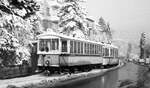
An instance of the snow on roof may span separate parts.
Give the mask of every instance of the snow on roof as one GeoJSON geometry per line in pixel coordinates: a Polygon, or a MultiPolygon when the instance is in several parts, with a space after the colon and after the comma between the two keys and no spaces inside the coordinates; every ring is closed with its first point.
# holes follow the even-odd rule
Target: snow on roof
{"type": "Polygon", "coordinates": [[[118,48],[118,47],[112,44],[105,44],[105,47],[111,47],[119,49],[118,48]]]}
{"type": "Polygon", "coordinates": [[[118,48],[118,47],[114,45],[110,44],[109,44],[98,42],[88,40],[76,38],[74,37],[68,36],[61,34],[60,34],[53,32],[52,33],[48,32],[45,32],[37,37],[40,39],[42,38],[46,38],[46,39],[53,36],[56,36],[52,38],[62,38],[74,40],[86,42],[99,44],[104,45],[106,47],[111,47],[119,49],[118,48]]]}
{"type": "Polygon", "coordinates": [[[85,17],[88,21],[89,20],[93,22],[95,22],[95,21],[92,16],[87,16],[85,17]]]}

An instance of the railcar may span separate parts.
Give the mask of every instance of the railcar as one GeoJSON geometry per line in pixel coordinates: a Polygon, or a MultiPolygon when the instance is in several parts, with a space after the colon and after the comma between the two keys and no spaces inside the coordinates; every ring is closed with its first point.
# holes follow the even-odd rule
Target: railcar
{"type": "Polygon", "coordinates": [[[108,44],[105,44],[104,48],[103,46],[103,61],[102,65],[105,67],[110,66],[118,65],[119,62],[118,57],[118,48],[116,46],[108,44]]]}
{"type": "MultiPolygon", "coordinates": [[[[107,48],[105,44],[98,42],[91,41],[67,36],[59,34],[51,33],[45,33],[38,36],[37,54],[39,55],[38,62],[38,67],[40,68],[49,69],[52,73],[55,71],[59,71],[59,72],[67,70],[69,70],[69,72],[73,72],[77,69],[78,70],[82,70],[82,71],[86,70],[90,70],[93,68],[99,68],[103,65],[107,65],[103,62],[103,57],[107,58],[107,54],[109,53],[106,52],[112,52],[110,51],[112,50],[107,48]],[[108,50],[109,51],[105,50],[106,49],[108,49],[108,50]],[[108,53],[106,54],[104,53],[108,53]]],[[[117,50],[116,49],[115,47],[114,50],[113,49],[113,47],[109,45],[108,45],[107,46],[111,47],[113,51],[117,50]]],[[[113,58],[115,58],[115,56],[110,56],[113,58]]],[[[111,64],[110,62],[109,64],[111,64]]]]}

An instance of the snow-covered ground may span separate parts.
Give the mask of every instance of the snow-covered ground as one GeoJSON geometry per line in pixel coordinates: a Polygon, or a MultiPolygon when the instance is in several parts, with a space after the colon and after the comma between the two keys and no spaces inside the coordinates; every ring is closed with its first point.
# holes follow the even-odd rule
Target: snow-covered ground
{"type": "Polygon", "coordinates": [[[69,80],[76,80],[76,81],[81,79],[85,79],[87,78],[99,76],[104,74],[109,71],[116,69],[124,65],[122,64],[119,65],[119,66],[108,69],[95,69],[91,71],[87,72],[77,73],[69,75],[70,74],[64,75],[57,75],[49,76],[45,76],[42,74],[38,74],[30,76],[17,78],[10,79],[0,80],[0,88],[7,88],[8,85],[14,85],[18,87],[19,87],[32,84],[34,85],[38,84],[36,85],[40,84],[44,84],[45,82],[49,83],[53,85],[56,83],[62,82],[63,80],[63,82],[69,80]]]}

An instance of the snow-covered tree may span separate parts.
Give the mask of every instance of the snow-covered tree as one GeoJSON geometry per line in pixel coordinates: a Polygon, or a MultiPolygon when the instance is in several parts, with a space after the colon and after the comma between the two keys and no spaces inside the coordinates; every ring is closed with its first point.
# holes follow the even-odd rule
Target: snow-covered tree
{"type": "Polygon", "coordinates": [[[39,6],[37,5],[35,1],[31,0],[1,0],[0,3],[0,58],[3,63],[0,63],[6,66],[7,65],[12,65],[20,63],[23,59],[25,60],[29,59],[30,55],[30,54],[28,46],[30,44],[30,40],[32,40],[35,38],[35,34],[37,34],[38,26],[35,25],[37,21],[36,11],[38,11],[39,6]]]}
{"type": "Polygon", "coordinates": [[[108,22],[106,26],[107,28],[106,27],[107,32],[106,30],[107,35],[107,39],[108,43],[112,43],[112,32],[110,26],[110,24],[108,22]]]}
{"type": "Polygon", "coordinates": [[[107,41],[107,43],[111,43],[112,41],[112,32],[110,26],[110,24],[105,22],[106,21],[102,18],[104,17],[100,17],[98,24],[101,26],[103,34],[106,39],[103,39],[107,41]]]}
{"type": "Polygon", "coordinates": [[[80,34],[78,33],[81,32],[80,35],[83,37],[86,33],[86,27],[85,20],[84,16],[86,15],[84,12],[84,11],[79,4],[80,2],[80,0],[64,0],[63,6],[61,8],[58,14],[58,15],[60,18],[60,23],[59,23],[62,30],[61,29],[61,33],[68,35],[70,35],[76,37],[80,34]]]}
{"type": "Polygon", "coordinates": [[[102,18],[104,17],[100,17],[98,24],[100,25],[103,30],[106,30],[106,23],[104,19],[102,18]]]}

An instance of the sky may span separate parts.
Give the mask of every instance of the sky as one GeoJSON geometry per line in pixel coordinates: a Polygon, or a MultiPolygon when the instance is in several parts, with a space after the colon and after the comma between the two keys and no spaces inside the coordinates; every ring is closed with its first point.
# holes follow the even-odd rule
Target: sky
{"type": "Polygon", "coordinates": [[[139,43],[140,35],[143,32],[145,32],[147,40],[150,40],[150,0],[87,0],[85,4],[86,10],[87,11],[89,16],[91,16],[97,21],[101,16],[108,22],[109,22],[111,27],[114,32],[113,32],[115,40],[116,39],[122,39],[126,41],[137,43],[139,43]]]}

